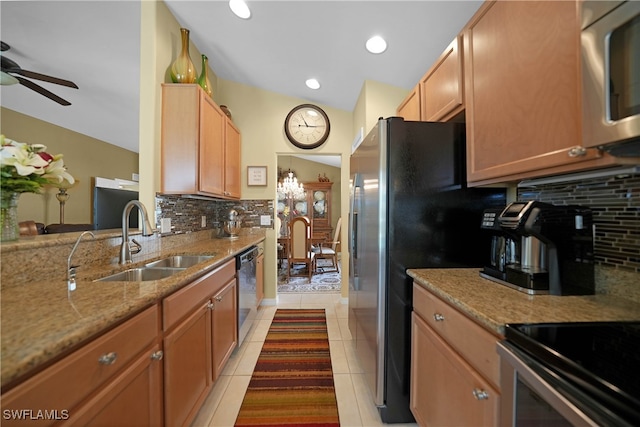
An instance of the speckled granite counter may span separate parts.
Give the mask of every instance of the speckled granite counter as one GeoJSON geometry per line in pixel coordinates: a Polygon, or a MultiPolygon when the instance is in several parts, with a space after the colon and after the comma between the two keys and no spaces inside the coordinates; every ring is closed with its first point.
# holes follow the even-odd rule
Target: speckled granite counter
{"type": "Polygon", "coordinates": [[[478,269],[409,269],[408,273],[414,281],[461,311],[495,334],[504,335],[504,325],[508,323],[529,323],[552,322],[640,320],[640,303],[609,295],[571,296],[528,295],[480,277],[478,269]]]}
{"type": "Polygon", "coordinates": [[[205,273],[214,269],[243,250],[264,240],[264,233],[242,235],[237,240],[223,239],[205,239],[135,258],[135,263],[125,267],[116,265],[93,266],[80,270],[76,290],[68,293],[66,281],[59,279],[24,283],[19,286],[3,287],[1,297],[1,380],[2,386],[23,376],[37,367],[75,348],[81,343],[150,306],[205,273]],[[215,255],[212,259],[162,280],[139,282],[94,282],[93,280],[110,274],[115,271],[138,266],[155,259],[184,254],[215,255]]]}

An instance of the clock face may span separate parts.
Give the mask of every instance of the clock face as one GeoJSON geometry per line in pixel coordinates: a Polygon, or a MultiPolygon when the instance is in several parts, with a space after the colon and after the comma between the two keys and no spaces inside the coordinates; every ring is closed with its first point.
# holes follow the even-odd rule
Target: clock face
{"type": "Polygon", "coordinates": [[[324,143],[328,137],[330,130],[330,125],[328,117],[322,109],[312,104],[302,104],[292,109],[287,116],[285,120],[285,133],[287,137],[295,146],[305,149],[310,149],[318,147],[324,143]]]}

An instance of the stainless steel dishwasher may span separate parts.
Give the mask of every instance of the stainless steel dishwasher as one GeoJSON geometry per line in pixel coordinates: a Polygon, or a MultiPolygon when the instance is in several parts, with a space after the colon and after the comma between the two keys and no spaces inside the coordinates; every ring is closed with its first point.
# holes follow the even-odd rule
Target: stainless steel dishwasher
{"type": "Polygon", "coordinates": [[[257,314],[256,277],[256,269],[257,257],[259,253],[257,246],[253,246],[236,256],[236,265],[238,285],[238,346],[243,342],[257,314]]]}

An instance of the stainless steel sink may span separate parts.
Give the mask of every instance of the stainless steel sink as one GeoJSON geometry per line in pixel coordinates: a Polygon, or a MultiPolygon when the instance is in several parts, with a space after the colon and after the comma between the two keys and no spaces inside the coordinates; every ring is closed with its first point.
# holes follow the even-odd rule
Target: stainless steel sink
{"type": "Polygon", "coordinates": [[[187,268],[208,260],[214,257],[211,256],[183,255],[181,256],[174,256],[162,259],[146,264],[146,267],[160,267],[183,268],[187,268]]]}
{"type": "Polygon", "coordinates": [[[172,275],[184,270],[185,268],[155,267],[143,267],[137,268],[130,269],[105,277],[95,280],[98,281],[128,281],[133,282],[158,280],[169,277],[172,275]]]}

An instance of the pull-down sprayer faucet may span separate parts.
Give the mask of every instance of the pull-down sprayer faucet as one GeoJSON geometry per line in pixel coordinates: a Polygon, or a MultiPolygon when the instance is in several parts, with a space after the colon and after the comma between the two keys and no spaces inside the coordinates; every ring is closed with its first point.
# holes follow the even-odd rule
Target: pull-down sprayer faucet
{"type": "Polygon", "coordinates": [[[131,243],[129,241],[128,232],[129,234],[128,223],[129,215],[134,206],[139,208],[142,218],[142,236],[151,236],[154,232],[149,222],[146,209],[140,201],[136,200],[131,200],[124,206],[122,217],[122,241],[120,253],[120,264],[132,263],[132,253],[138,253],[141,249],[141,245],[133,238],[131,243]]]}

